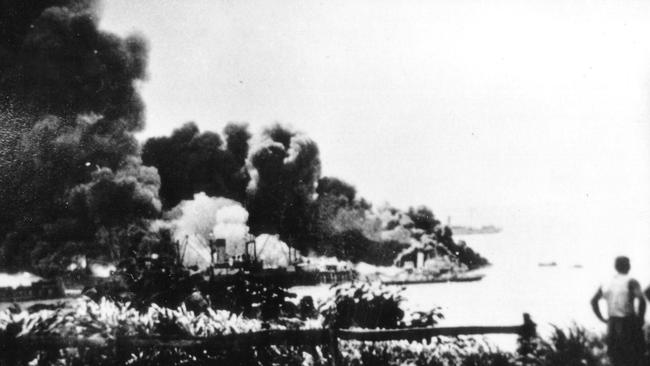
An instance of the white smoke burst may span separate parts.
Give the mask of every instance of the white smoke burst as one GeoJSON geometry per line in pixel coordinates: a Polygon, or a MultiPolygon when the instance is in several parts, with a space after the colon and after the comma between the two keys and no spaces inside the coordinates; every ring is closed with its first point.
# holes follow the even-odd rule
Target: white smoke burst
{"type": "Polygon", "coordinates": [[[174,240],[179,243],[180,254],[185,265],[195,265],[202,269],[207,268],[211,263],[210,239],[226,239],[226,255],[231,256],[243,255],[244,247],[248,233],[248,228],[246,224],[248,217],[248,212],[236,201],[220,197],[210,197],[202,192],[194,195],[192,200],[183,201],[174,209],[178,216],[170,222],[174,240]]]}

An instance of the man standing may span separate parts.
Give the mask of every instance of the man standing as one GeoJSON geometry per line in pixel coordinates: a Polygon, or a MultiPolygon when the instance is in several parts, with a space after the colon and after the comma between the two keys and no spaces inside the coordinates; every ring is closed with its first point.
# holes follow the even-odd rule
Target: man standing
{"type": "Polygon", "coordinates": [[[608,324],[608,330],[607,341],[609,358],[614,366],[629,366],[640,365],[645,347],[642,330],[646,308],[646,303],[639,283],[628,275],[630,268],[629,257],[616,257],[615,266],[617,273],[609,283],[600,287],[591,300],[592,309],[599,319],[608,324]],[[599,302],[602,297],[607,302],[608,317],[607,321],[602,315],[599,306],[599,302]],[[635,299],[638,300],[638,311],[635,307],[635,299]]]}

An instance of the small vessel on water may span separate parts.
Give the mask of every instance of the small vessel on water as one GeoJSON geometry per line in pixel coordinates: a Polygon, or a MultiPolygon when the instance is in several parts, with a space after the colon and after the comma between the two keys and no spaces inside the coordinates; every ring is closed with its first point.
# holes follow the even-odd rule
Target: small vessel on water
{"type": "Polygon", "coordinates": [[[487,225],[479,227],[463,226],[451,226],[452,232],[456,235],[464,235],[485,234],[494,234],[502,232],[502,228],[491,225],[487,225]]]}
{"type": "Polygon", "coordinates": [[[553,267],[557,266],[557,263],[554,261],[550,262],[542,262],[538,263],[538,266],[541,267],[553,267]]]}
{"type": "Polygon", "coordinates": [[[466,275],[462,275],[447,276],[437,277],[422,279],[403,280],[387,281],[382,281],[383,284],[388,285],[399,285],[422,284],[447,283],[450,282],[474,282],[483,279],[485,275],[481,274],[466,275]]]}

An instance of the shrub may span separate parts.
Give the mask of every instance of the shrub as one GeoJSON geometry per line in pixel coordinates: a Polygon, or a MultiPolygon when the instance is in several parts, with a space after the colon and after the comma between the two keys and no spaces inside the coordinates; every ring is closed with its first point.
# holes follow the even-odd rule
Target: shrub
{"type": "Polygon", "coordinates": [[[588,332],[582,326],[574,325],[566,330],[555,327],[551,335],[548,340],[537,338],[520,343],[518,352],[522,361],[550,366],[600,366],[607,365],[606,346],[602,338],[588,332]]]}
{"type": "Polygon", "coordinates": [[[352,365],[392,366],[399,365],[422,366],[508,366],[517,364],[515,355],[495,349],[483,340],[471,337],[438,337],[433,339],[428,343],[400,341],[374,342],[376,343],[351,341],[343,344],[342,352],[345,360],[345,364],[352,365]]]}
{"type": "Polygon", "coordinates": [[[281,316],[296,317],[298,312],[297,306],[287,299],[296,297],[296,295],[288,291],[283,287],[274,283],[243,273],[239,273],[233,276],[218,280],[218,282],[206,281],[199,284],[200,291],[208,297],[212,307],[243,314],[248,317],[259,318],[265,320],[276,319],[281,316]]]}
{"type": "Polygon", "coordinates": [[[368,283],[350,283],[334,287],[334,296],[321,305],[320,310],[324,320],[324,325],[334,328],[348,328],[352,327],[373,328],[396,328],[399,322],[404,316],[404,312],[399,306],[404,301],[399,291],[395,288],[391,288],[381,285],[372,285],[368,283]]]}
{"type": "Polygon", "coordinates": [[[33,312],[22,310],[4,311],[0,312],[0,333],[5,334],[10,330],[14,336],[19,337],[27,335],[52,335],[66,337],[75,337],[79,336],[112,339],[119,336],[206,337],[214,335],[254,331],[263,328],[260,320],[248,319],[224,310],[209,310],[199,315],[187,310],[185,306],[174,309],[151,305],[143,314],[128,305],[103,299],[98,302],[82,298],[68,304],[62,304],[52,309],[44,309],[33,312]]]}
{"type": "Polygon", "coordinates": [[[334,295],[320,306],[320,312],[324,319],[324,325],[334,328],[348,328],[352,327],[371,328],[389,328],[427,326],[435,325],[442,316],[438,307],[428,312],[419,312],[407,315],[401,307],[403,300],[401,293],[403,289],[395,287],[389,287],[378,283],[374,284],[365,283],[351,283],[334,286],[334,295]]]}
{"type": "MultiPolygon", "coordinates": [[[[123,364],[116,362],[115,340],[121,336],[150,338],[155,337],[189,339],[225,334],[258,331],[266,327],[282,329],[285,325],[277,323],[263,324],[260,320],[246,318],[226,311],[208,309],[205,313],[195,314],[182,306],[174,310],[152,305],[142,314],[128,305],[103,299],[97,303],[88,299],[80,299],[73,302],[31,312],[19,309],[0,311],[0,365],[26,364],[51,365],[106,365],[123,364]],[[37,349],[26,343],[15,343],[16,338],[27,336],[50,336],[68,338],[85,338],[105,341],[104,346],[90,347],[68,347],[60,349],[56,344],[37,349]]],[[[193,349],[162,349],[154,347],[143,347],[131,349],[125,355],[127,365],[148,365],[171,364],[196,365],[228,364],[263,365],[300,365],[307,351],[321,363],[326,364],[329,356],[322,352],[327,348],[305,346],[301,347],[272,346],[234,349],[208,349],[200,347],[193,349]]],[[[314,326],[307,322],[301,325],[314,326]]]]}
{"type": "Polygon", "coordinates": [[[402,243],[395,241],[378,241],[370,239],[359,229],[351,229],[340,232],[323,234],[323,236],[314,240],[318,244],[309,250],[318,255],[335,257],[344,260],[348,260],[354,263],[363,262],[379,266],[387,266],[392,265],[394,261],[403,250],[409,247],[409,244],[402,243]]]}
{"type": "Polygon", "coordinates": [[[551,366],[559,365],[566,366],[576,366],[580,365],[589,366],[595,366],[602,365],[601,361],[605,359],[605,345],[603,341],[594,335],[589,333],[582,327],[576,325],[566,330],[555,327],[552,335],[546,345],[545,359],[546,365],[551,366]]]}

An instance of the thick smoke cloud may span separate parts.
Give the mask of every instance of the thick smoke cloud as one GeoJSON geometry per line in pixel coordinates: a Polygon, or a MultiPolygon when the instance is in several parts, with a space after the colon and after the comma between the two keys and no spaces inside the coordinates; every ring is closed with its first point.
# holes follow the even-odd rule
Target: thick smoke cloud
{"type": "Polygon", "coordinates": [[[98,114],[109,120],[115,121],[121,119],[126,123],[128,131],[142,129],[143,104],[133,81],[145,78],[147,47],[142,39],[134,36],[124,39],[99,30],[96,10],[91,1],[2,1],[0,41],[0,71],[0,94],[16,107],[27,110],[35,117],[47,114],[73,119],[79,114],[98,114]]]}
{"type": "Polygon", "coordinates": [[[350,184],[340,179],[333,177],[323,177],[318,181],[318,185],[316,191],[319,197],[329,196],[333,196],[339,198],[344,198],[348,203],[352,203],[356,197],[356,188],[350,184]]]}
{"type": "Polygon", "coordinates": [[[310,225],[311,210],[315,197],[316,187],[320,174],[320,162],[319,151],[316,143],[301,134],[279,125],[275,125],[263,132],[262,142],[250,155],[251,184],[249,188],[249,196],[250,226],[254,232],[278,233],[286,240],[297,244],[304,240],[310,225]]]}
{"type": "Polygon", "coordinates": [[[204,192],[210,196],[219,196],[244,201],[245,197],[245,190],[249,179],[245,166],[245,156],[248,150],[248,141],[250,135],[245,124],[231,124],[225,127],[226,143],[225,147],[220,135],[213,132],[200,132],[197,126],[193,123],[188,123],[174,131],[170,137],[160,137],[148,139],[143,148],[142,157],[145,164],[157,167],[162,179],[160,192],[165,208],[173,207],[183,200],[191,199],[195,193],[204,192]]]}
{"type": "Polygon", "coordinates": [[[243,167],[248,156],[249,148],[249,142],[251,135],[248,129],[248,125],[245,123],[229,123],[224,129],[224,135],[226,136],[227,150],[232,153],[233,156],[236,160],[239,166],[243,167]]]}
{"type": "Polygon", "coordinates": [[[419,206],[416,208],[410,207],[407,213],[413,222],[415,227],[424,231],[425,233],[430,234],[434,232],[440,225],[441,223],[435,216],[432,210],[425,206],[419,206]]]}
{"type": "Polygon", "coordinates": [[[32,129],[21,135],[15,145],[4,148],[12,150],[7,154],[9,158],[2,162],[4,174],[0,177],[2,197],[0,205],[12,210],[2,210],[0,217],[5,225],[12,225],[10,221],[18,211],[22,216],[17,218],[26,221],[34,220],[34,215],[45,219],[49,216],[61,216],[56,207],[64,203],[62,199],[65,191],[90,179],[92,172],[100,166],[115,169],[125,161],[127,154],[137,152],[137,145],[132,136],[123,130],[105,130],[101,123],[87,118],[78,118],[74,127],[57,117],[46,117],[36,123],[32,129]]]}
{"type": "Polygon", "coordinates": [[[288,245],[279,239],[277,235],[261,234],[255,238],[256,258],[263,263],[264,268],[285,268],[290,265],[289,259],[290,257],[290,250],[288,245]]]}
{"type": "Polygon", "coordinates": [[[115,172],[108,168],[102,168],[93,173],[91,182],[77,186],[71,192],[71,201],[76,205],[76,209],[80,210],[79,214],[89,219],[96,225],[109,227],[124,225],[142,219],[152,219],[158,217],[161,211],[161,203],[158,197],[158,188],[160,184],[160,179],[155,168],[149,167],[142,167],[140,161],[133,156],[115,172]]]}
{"type": "Polygon", "coordinates": [[[98,251],[104,258],[114,261],[121,259],[122,255],[138,248],[131,248],[129,243],[125,243],[125,237],[124,228],[135,225],[146,226],[145,220],[158,218],[161,211],[161,204],[158,197],[159,177],[155,168],[147,167],[142,167],[139,158],[131,157],[115,171],[108,168],[102,168],[92,173],[92,181],[79,185],[70,191],[68,197],[73,217],[82,218],[85,226],[94,228],[96,243],[107,243],[106,247],[98,251]],[[105,236],[105,240],[99,240],[98,236],[105,236]]]}
{"type": "Polygon", "coordinates": [[[220,208],[216,213],[216,222],[211,233],[215,239],[222,239],[226,240],[226,249],[225,254],[230,257],[241,255],[246,251],[245,246],[248,239],[249,232],[249,228],[246,224],[249,216],[248,212],[240,205],[234,205],[220,208]]]}
{"type": "Polygon", "coordinates": [[[143,128],[144,107],[137,89],[137,83],[145,78],[147,51],[146,43],[139,37],[121,38],[98,29],[98,15],[93,1],[40,1],[2,0],[0,6],[0,168],[3,173],[0,177],[0,264],[38,267],[45,262],[57,261],[60,254],[73,255],[75,250],[93,252],[87,246],[97,239],[99,227],[114,232],[125,231],[114,226],[106,229],[107,213],[97,225],[88,217],[83,217],[71,199],[85,190],[91,197],[96,189],[112,187],[121,193],[122,205],[133,210],[126,217],[133,219],[128,225],[159,214],[156,171],[143,167],[138,158],[138,144],[132,133],[143,128]]]}

